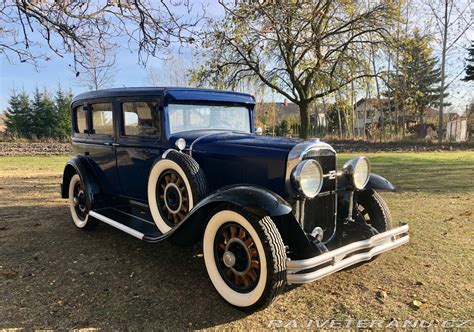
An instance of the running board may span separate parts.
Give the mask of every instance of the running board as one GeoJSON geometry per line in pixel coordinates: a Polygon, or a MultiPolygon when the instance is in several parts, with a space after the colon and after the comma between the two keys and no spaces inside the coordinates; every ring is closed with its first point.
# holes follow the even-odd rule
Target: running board
{"type": "Polygon", "coordinates": [[[123,210],[119,208],[114,208],[106,208],[90,211],[89,216],[101,221],[130,235],[141,240],[149,241],[149,239],[154,239],[155,242],[165,238],[153,222],[148,219],[147,216],[141,216],[139,211],[133,210],[123,210]]]}
{"type": "Polygon", "coordinates": [[[144,235],[144,234],[134,229],[120,223],[109,218],[94,211],[90,211],[89,214],[90,216],[110,225],[127,233],[141,240],[143,239],[144,235]]]}

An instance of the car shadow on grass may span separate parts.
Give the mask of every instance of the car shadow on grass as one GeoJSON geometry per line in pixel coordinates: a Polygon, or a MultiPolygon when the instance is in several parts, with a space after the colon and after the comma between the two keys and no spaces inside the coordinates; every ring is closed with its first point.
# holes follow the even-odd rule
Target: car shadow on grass
{"type": "Polygon", "coordinates": [[[144,243],[103,223],[92,231],[77,230],[70,219],[67,207],[63,205],[45,206],[10,206],[1,208],[0,242],[3,256],[0,280],[3,303],[2,310],[2,327],[47,328],[77,328],[82,327],[117,328],[207,328],[241,319],[247,315],[225,303],[216,292],[208,278],[202,257],[200,247],[184,248],[173,245],[167,241],[155,244],[144,243]]]}

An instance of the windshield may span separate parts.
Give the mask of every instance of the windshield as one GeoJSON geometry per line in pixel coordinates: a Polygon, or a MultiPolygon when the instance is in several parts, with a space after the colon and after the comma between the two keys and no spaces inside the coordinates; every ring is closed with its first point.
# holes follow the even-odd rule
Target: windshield
{"type": "Polygon", "coordinates": [[[243,106],[219,106],[201,105],[179,104],[169,104],[168,109],[171,134],[178,132],[207,129],[237,131],[251,133],[250,122],[250,114],[249,109],[243,106]]]}

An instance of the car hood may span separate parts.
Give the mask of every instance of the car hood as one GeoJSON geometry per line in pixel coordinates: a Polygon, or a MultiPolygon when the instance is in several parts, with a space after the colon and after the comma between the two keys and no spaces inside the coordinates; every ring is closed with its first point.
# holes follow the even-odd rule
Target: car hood
{"type": "Polygon", "coordinates": [[[175,134],[170,137],[170,141],[173,145],[178,138],[184,138],[186,141],[187,148],[194,152],[218,149],[222,152],[231,152],[226,149],[249,149],[262,150],[261,153],[283,154],[285,159],[288,154],[296,144],[303,142],[301,139],[296,139],[280,137],[260,136],[254,134],[235,132],[221,132],[217,131],[213,132],[205,131],[190,131],[175,134]]]}
{"type": "Polygon", "coordinates": [[[227,185],[246,183],[265,187],[284,197],[287,193],[285,186],[287,177],[287,161],[299,160],[301,154],[307,147],[317,145],[326,148],[331,146],[318,141],[295,139],[280,137],[259,136],[250,133],[207,131],[192,131],[174,134],[170,139],[170,143],[174,145],[177,139],[182,138],[186,140],[186,150],[198,163],[205,174],[210,188],[214,190],[227,185]]]}

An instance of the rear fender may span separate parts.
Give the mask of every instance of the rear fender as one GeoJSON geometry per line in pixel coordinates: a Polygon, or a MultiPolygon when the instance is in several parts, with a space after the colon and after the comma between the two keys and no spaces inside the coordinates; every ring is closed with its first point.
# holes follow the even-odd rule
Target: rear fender
{"type": "Polygon", "coordinates": [[[61,187],[61,198],[68,198],[69,192],[69,184],[71,179],[74,174],[78,174],[81,180],[84,185],[86,196],[86,204],[88,209],[92,210],[95,205],[96,205],[97,197],[100,193],[100,187],[97,180],[88,163],[85,157],[81,156],[75,156],[69,159],[64,169],[62,182],[61,187]]]}

